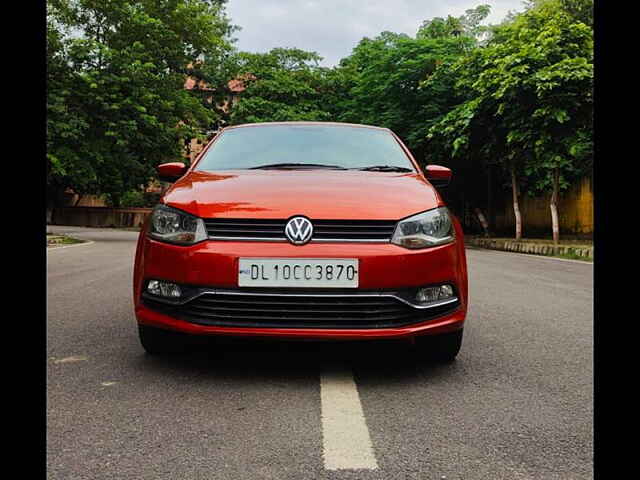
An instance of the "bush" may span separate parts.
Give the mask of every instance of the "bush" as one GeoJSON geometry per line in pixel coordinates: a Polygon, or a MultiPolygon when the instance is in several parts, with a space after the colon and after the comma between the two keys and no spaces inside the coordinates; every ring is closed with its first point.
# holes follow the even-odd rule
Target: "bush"
{"type": "Polygon", "coordinates": [[[134,191],[125,192],[122,196],[120,200],[120,206],[123,207],[133,208],[140,207],[146,207],[145,202],[144,193],[140,191],[132,190],[134,191]]]}
{"type": "Polygon", "coordinates": [[[144,200],[144,206],[150,208],[154,207],[155,205],[159,203],[161,195],[160,193],[150,192],[146,192],[143,194],[144,200]]]}
{"type": "MultiPolygon", "coordinates": [[[[125,192],[120,198],[120,207],[127,208],[152,208],[159,202],[161,194],[154,192],[144,192],[137,190],[131,190],[133,191],[125,192]]],[[[110,206],[114,206],[114,202],[109,199],[108,204],[110,206]]]]}

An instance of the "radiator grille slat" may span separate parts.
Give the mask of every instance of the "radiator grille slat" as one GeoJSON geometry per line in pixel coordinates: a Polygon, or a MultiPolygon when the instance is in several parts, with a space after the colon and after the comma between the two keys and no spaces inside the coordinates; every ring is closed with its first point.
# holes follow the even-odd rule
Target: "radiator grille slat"
{"type": "Polygon", "coordinates": [[[317,297],[313,297],[303,302],[299,299],[288,299],[285,297],[273,297],[279,300],[268,300],[263,297],[257,298],[227,299],[211,298],[203,296],[199,301],[202,305],[219,305],[222,307],[229,305],[237,305],[241,303],[248,306],[253,304],[262,308],[280,307],[284,308],[288,307],[311,308],[329,305],[346,309],[377,308],[390,306],[388,302],[376,302],[372,300],[364,302],[349,302],[346,300],[342,301],[336,298],[329,298],[322,300],[317,297]]]}
{"type": "Polygon", "coordinates": [[[354,318],[358,317],[362,317],[366,319],[369,315],[392,314],[397,314],[399,310],[393,307],[390,308],[361,310],[355,309],[348,310],[343,307],[337,306],[333,309],[329,308],[310,308],[303,305],[287,306],[284,308],[254,308],[242,306],[224,307],[205,305],[199,304],[189,308],[197,310],[204,314],[210,313],[231,314],[244,314],[256,316],[261,316],[266,313],[273,312],[282,315],[295,315],[313,318],[322,315],[343,316],[348,314],[354,318]]]}

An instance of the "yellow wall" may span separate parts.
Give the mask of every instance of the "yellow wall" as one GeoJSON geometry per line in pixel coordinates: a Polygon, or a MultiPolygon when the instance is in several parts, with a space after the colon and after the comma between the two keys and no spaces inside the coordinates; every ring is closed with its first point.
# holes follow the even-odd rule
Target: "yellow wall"
{"type": "MultiPolygon", "coordinates": [[[[587,177],[582,180],[560,195],[558,209],[561,233],[581,235],[593,235],[593,195],[591,178],[587,177]]],[[[527,237],[527,232],[531,233],[546,232],[551,236],[551,215],[549,206],[550,194],[534,198],[524,194],[520,199],[520,206],[523,222],[523,236],[527,237]]],[[[514,221],[512,198],[509,193],[505,201],[504,212],[496,214],[496,227],[500,230],[513,229],[514,221]]]]}

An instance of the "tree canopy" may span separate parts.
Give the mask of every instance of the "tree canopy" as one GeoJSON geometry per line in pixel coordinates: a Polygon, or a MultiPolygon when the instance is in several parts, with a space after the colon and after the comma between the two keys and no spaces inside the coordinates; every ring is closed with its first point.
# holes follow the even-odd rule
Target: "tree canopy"
{"type": "Polygon", "coordinates": [[[189,66],[202,59],[211,62],[230,49],[229,36],[232,30],[224,14],[223,2],[187,0],[149,0],[145,1],[111,0],[107,2],[95,0],[60,0],[48,2],[47,41],[48,84],[47,101],[47,149],[48,185],[53,191],[70,187],[79,192],[108,194],[116,206],[122,193],[149,181],[157,164],[180,155],[184,140],[198,135],[216,119],[216,112],[207,106],[203,99],[183,88],[189,66]]]}
{"type": "Polygon", "coordinates": [[[510,22],[495,28],[492,39],[485,48],[477,49],[454,65],[456,90],[465,94],[466,100],[453,108],[429,130],[429,135],[445,156],[479,156],[488,162],[502,164],[509,168],[515,164],[520,172],[536,177],[531,186],[536,190],[543,189],[550,184],[553,170],[559,170],[562,184],[576,175],[582,174],[591,168],[592,144],[593,31],[588,25],[561,8],[562,2],[547,0],[536,5],[510,22]]]}
{"type": "Polygon", "coordinates": [[[237,56],[235,71],[237,77],[246,78],[245,82],[246,90],[242,93],[240,102],[232,109],[230,118],[231,124],[277,121],[327,121],[332,119],[326,109],[324,94],[327,69],[319,67],[320,56],[314,52],[308,52],[295,48],[276,48],[264,54],[240,52],[237,56]]]}

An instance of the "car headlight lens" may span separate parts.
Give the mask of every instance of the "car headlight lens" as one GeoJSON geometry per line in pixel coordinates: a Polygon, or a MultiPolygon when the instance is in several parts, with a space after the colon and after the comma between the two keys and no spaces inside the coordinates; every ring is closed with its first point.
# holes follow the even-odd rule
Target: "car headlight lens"
{"type": "Polygon", "coordinates": [[[202,219],[170,207],[163,205],[157,205],[151,214],[149,233],[149,237],[165,242],[186,245],[194,244],[207,238],[206,228],[202,219]]]}
{"type": "Polygon", "coordinates": [[[392,237],[391,242],[406,248],[415,249],[430,247],[449,243],[455,241],[455,234],[451,218],[447,207],[440,207],[435,209],[412,216],[399,222],[392,237]]]}

